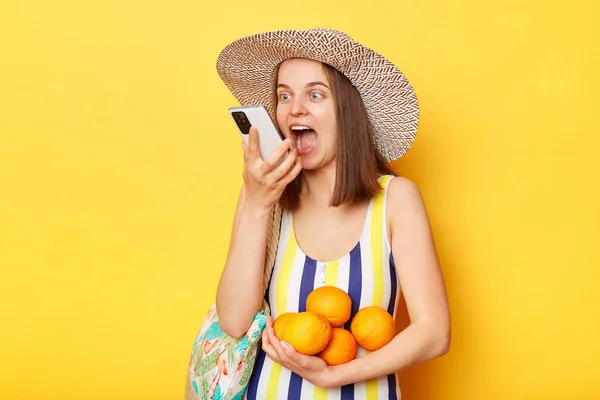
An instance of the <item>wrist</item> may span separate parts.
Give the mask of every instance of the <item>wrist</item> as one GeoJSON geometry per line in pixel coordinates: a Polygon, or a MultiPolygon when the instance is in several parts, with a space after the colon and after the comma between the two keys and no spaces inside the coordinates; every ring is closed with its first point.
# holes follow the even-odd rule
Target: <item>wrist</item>
{"type": "Polygon", "coordinates": [[[268,207],[249,204],[246,204],[245,211],[249,213],[250,215],[258,220],[263,220],[268,219],[271,215],[273,208],[274,207],[268,207]]]}

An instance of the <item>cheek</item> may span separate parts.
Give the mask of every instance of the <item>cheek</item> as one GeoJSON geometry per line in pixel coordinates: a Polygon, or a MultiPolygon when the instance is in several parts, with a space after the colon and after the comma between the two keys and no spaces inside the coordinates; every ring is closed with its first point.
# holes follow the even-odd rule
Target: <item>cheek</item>
{"type": "Polygon", "coordinates": [[[276,114],[277,124],[280,130],[285,133],[284,126],[285,128],[286,121],[286,117],[285,119],[286,114],[282,107],[281,106],[277,106],[276,110],[276,114]]]}
{"type": "Polygon", "coordinates": [[[329,146],[335,146],[337,139],[337,124],[335,116],[335,111],[329,107],[325,107],[321,106],[314,110],[313,111],[313,115],[319,121],[319,125],[321,129],[321,136],[320,140],[327,142],[329,146]]]}
{"type": "Polygon", "coordinates": [[[337,132],[338,128],[336,119],[334,115],[330,114],[327,123],[328,131],[330,134],[330,138],[331,142],[335,143],[337,140],[337,132]]]}
{"type": "Polygon", "coordinates": [[[329,129],[333,129],[333,128],[337,129],[336,117],[335,114],[335,108],[331,105],[333,104],[327,104],[319,110],[321,120],[322,120],[329,129]]]}

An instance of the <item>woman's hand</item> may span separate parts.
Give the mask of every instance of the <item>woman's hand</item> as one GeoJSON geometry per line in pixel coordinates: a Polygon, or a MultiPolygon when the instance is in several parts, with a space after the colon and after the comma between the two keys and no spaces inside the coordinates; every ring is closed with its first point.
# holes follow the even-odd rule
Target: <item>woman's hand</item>
{"type": "Polygon", "coordinates": [[[243,175],[246,193],[246,204],[259,210],[270,211],[280,198],[285,188],[300,172],[302,168],[296,149],[292,147],[292,141],[286,138],[268,158],[264,160],[261,157],[258,138],[258,130],[251,126],[249,134],[249,141],[248,146],[243,142],[244,154],[244,170],[243,175]],[[280,159],[286,154],[291,147],[292,149],[286,158],[279,166],[275,167],[280,159]]]}
{"type": "Polygon", "coordinates": [[[292,345],[284,341],[280,341],[276,336],[274,331],[272,317],[267,317],[267,325],[262,336],[262,347],[269,358],[299,375],[316,386],[327,388],[336,387],[335,375],[333,369],[327,365],[323,359],[315,356],[309,356],[296,352],[292,345]]]}

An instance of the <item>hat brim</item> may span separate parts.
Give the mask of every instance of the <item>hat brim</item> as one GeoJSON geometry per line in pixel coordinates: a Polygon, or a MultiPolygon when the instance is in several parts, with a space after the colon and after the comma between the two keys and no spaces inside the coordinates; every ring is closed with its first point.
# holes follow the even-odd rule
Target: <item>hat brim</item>
{"type": "Polygon", "coordinates": [[[274,115],[273,105],[274,71],[281,62],[291,58],[306,58],[328,64],[343,73],[357,89],[363,100],[371,126],[375,147],[386,163],[399,159],[406,153],[413,143],[418,126],[419,110],[417,98],[412,86],[402,72],[390,61],[381,55],[357,42],[341,31],[329,29],[313,29],[311,30],[286,30],[261,33],[238,39],[227,46],[221,51],[217,61],[217,72],[225,84],[241,105],[263,105],[274,115]]]}

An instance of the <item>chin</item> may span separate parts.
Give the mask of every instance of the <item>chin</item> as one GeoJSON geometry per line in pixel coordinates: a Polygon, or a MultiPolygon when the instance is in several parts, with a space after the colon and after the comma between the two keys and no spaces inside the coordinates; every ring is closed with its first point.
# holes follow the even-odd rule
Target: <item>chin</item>
{"type": "Polygon", "coordinates": [[[305,171],[309,171],[320,168],[319,167],[319,164],[314,162],[314,161],[309,160],[305,160],[303,157],[301,162],[302,164],[302,170],[305,171]]]}
{"type": "Polygon", "coordinates": [[[302,170],[308,171],[312,171],[324,168],[331,165],[335,165],[335,159],[327,160],[322,157],[316,157],[312,154],[302,157],[302,170]]]}

